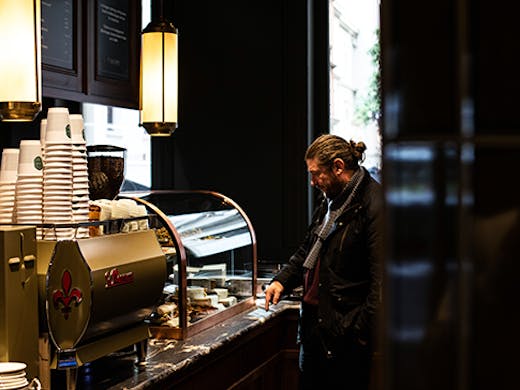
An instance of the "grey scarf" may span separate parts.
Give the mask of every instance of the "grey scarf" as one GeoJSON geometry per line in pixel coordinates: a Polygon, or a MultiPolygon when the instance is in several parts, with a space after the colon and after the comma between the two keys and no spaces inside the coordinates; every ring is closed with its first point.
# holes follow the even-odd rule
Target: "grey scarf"
{"type": "Polygon", "coordinates": [[[344,202],[338,208],[334,201],[329,203],[328,219],[326,216],[319,230],[316,241],[307,256],[302,266],[309,269],[314,269],[323,242],[329,235],[337,219],[349,205],[354,197],[359,185],[364,177],[365,173],[364,169],[360,167],[347,184],[341,194],[337,198],[341,199],[343,193],[351,192],[344,202]]]}

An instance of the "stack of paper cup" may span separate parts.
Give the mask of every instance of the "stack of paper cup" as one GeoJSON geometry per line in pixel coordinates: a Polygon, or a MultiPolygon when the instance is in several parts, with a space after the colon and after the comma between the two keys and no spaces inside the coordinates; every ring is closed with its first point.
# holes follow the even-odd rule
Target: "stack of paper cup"
{"type": "Polygon", "coordinates": [[[50,107],[48,111],[45,129],[45,138],[43,145],[44,168],[43,173],[43,223],[48,224],[54,224],[58,226],[44,230],[43,239],[57,240],[70,239],[74,237],[74,228],[59,227],[59,224],[72,224],[72,194],[73,190],[72,149],[71,129],[68,109],[64,107],[50,107]]]}
{"type": "Polygon", "coordinates": [[[17,175],[18,168],[19,150],[18,148],[5,148],[2,153],[2,157],[0,167],[0,223],[14,223],[13,215],[15,204],[15,195],[17,175]]]}
{"type": "MultiPolygon", "coordinates": [[[[19,153],[18,172],[16,186],[16,193],[15,206],[16,222],[22,224],[41,224],[43,221],[43,210],[42,206],[43,194],[43,161],[41,155],[41,145],[40,140],[22,140],[20,143],[19,153]]],[[[41,239],[42,230],[37,228],[37,237],[41,239]]]]}
{"type": "MultiPolygon", "coordinates": [[[[72,149],[73,180],[72,199],[72,212],[73,222],[79,223],[84,222],[88,222],[89,206],[89,190],[88,173],[87,156],[86,141],[84,135],[84,122],[81,114],[70,114],[71,127],[72,149]]],[[[89,238],[88,227],[77,227],[76,234],[76,238],[89,238]]]]}

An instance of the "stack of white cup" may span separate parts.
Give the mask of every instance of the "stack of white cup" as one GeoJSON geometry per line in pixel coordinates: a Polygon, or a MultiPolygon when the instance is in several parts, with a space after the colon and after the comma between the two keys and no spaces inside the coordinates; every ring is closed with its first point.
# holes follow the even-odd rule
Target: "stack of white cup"
{"type": "MultiPolygon", "coordinates": [[[[16,187],[15,212],[16,216],[16,222],[22,224],[41,224],[43,220],[42,196],[43,192],[43,164],[41,144],[39,140],[22,140],[20,142],[18,168],[16,187]]],[[[37,229],[37,238],[42,239],[42,232],[40,228],[37,229]]]]}
{"type": "MultiPolygon", "coordinates": [[[[70,119],[68,109],[64,107],[50,107],[47,114],[47,121],[44,132],[46,138],[42,140],[44,161],[43,180],[43,223],[48,224],[67,224],[72,222],[72,196],[73,190],[72,145],[70,119]]],[[[44,229],[43,239],[54,240],[70,239],[74,237],[74,228],[54,227],[53,228],[44,229]]]]}
{"type": "Polygon", "coordinates": [[[9,224],[14,222],[13,217],[15,202],[15,196],[17,176],[19,153],[19,148],[5,148],[2,153],[2,157],[0,167],[0,223],[5,223],[9,224]]]}
{"type": "MultiPolygon", "coordinates": [[[[84,122],[81,114],[70,114],[72,146],[73,183],[72,194],[72,215],[74,223],[88,222],[89,206],[89,190],[88,173],[87,156],[86,141],[84,135],[84,122]]],[[[89,232],[88,226],[77,228],[76,234],[76,238],[89,238],[89,232]]]]}

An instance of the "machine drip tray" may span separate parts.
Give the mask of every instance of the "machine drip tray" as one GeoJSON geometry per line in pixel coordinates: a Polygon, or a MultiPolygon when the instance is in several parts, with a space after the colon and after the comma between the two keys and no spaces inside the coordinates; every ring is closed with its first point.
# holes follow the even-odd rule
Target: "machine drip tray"
{"type": "MultiPolygon", "coordinates": [[[[89,363],[86,363],[77,369],[76,386],[76,390],[98,390],[102,388],[109,388],[114,386],[128,378],[129,372],[138,372],[144,368],[138,365],[138,354],[136,350],[134,353],[127,353],[116,356],[110,355],[101,358],[89,363]]],[[[52,388],[63,389],[67,389],[67,374],[66,370],[52,370],[51,376],[52,388]]]]}

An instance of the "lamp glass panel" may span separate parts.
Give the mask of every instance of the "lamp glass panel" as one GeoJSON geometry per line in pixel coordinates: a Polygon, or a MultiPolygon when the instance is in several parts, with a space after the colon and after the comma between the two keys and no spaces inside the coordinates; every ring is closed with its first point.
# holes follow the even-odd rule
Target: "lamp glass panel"
{"type": "Polygon", "coordinates": [[[177,57],[178,53],[177,46],[177,34],[165,34],[165,67],[166,71],[164,76],[165,80],[164,101],[165,99],[165,122],[177,122],[177,107],[178,85],[178,64],[177,57]]]}
{"type": "Polygon", "coordinates": [[[177,35],[169,33],[151,32],[142,35],[141,99],[141,122],[177,122],[177,35]],[[164,55],[163,52],[163,34],[164,36],[164,55]]]}
{"type": "Polygon", "coordinates": [[[41,86],[39,84],[39,56],[40,24],[34,22],[40,20],[40,0],[0,0],[0,47],[2,51],[0,59],[0,102],[34,102],[39,100],[41,86]],[[36,17],[34,14],[36,2],[36,17]]]}

